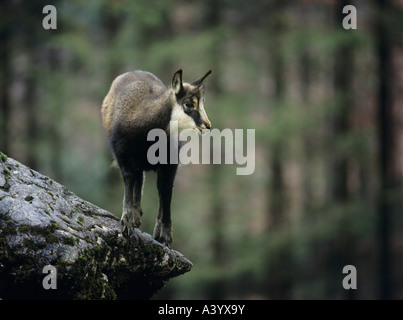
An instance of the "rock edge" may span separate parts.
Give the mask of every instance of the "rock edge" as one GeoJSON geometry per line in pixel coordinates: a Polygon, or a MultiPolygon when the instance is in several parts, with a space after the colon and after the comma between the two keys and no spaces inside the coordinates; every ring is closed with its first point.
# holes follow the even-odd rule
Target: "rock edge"
{"type": "Polygon", "coordinates": [[[122,234],[119,219],[112,214],[78,197],[62,185],[10,158],[0,152],[0,298],[5,299],[148,299],[163,286],[168,279],[190,271],[192,263],[181,254],[162,245],[153,239],[150,235],[137,230],[129,237],[122,234]],[[48,273],[42,273],[45,265],[53,265],[57,272],[56,277],[57,289],[44,289],[43,282],[48,273]]]}

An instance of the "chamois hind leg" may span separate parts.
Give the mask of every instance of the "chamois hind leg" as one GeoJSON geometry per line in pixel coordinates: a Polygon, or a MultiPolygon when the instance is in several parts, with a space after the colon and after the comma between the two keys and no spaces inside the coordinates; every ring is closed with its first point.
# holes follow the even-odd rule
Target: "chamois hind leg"
{"type": "Polygon", "coordinates": [[[134,182],[134,192],[133,196],[134,196],[135,217],[136,227],[140,227],[141,223],[141,217],[143,213],[141,206],[142,191],[143,187],[144,177],[144,172],[139,170],[140,171],[135,171],[134,176],[135,177],[134,182]]]}
{"type": "Polygon", "coordinates": [[[123,233],[127,228],[128,235],[130,235],[134,232],[134,228],[139,228],[141,224],[141,218],[142,214],[141,205],[141,191],[143,183],[143,171],[135,171],[129,170],[125,167],[121,167],[122,176],[123,176],[125,192],[124,191],[123,208],[121,222],[123,228],[122,231],[123,233]]]}
{"type": "Polygon", "coordinates": [[[154,239],[165,245],[170,246],[172,243],[173,238],[172,233],[171,210],[171,201],[174,182],[175,177],[177,168],[177,165],[163,165],[158,168],[157,173],[157,185],[159,196],[159,212],[154,231],[153,235],[154,239]]]}

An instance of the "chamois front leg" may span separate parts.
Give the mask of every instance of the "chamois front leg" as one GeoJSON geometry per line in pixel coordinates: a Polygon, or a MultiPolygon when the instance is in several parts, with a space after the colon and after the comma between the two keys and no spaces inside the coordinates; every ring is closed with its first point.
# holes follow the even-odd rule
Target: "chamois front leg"
{"type": "Polygon", "coordinates": [[[143,171],[137,171],[130,173],[123,169],[122,174],[124,182],[125,190],[123,202],[123,210],[121,220],[122,228],[123,226],[122,233],[127,229],[128,235],[131,235],[134,231],[135,228],[139,228],[141,224],[142,209],[141,208],[141,194],[143,182],[143,171]]]}
{"type": "Polygon", "coordinates": [[[157,185],[159,196],[159,212],[154,231],[153,235],[154,239],[163,244],[170,246],[173,240],[172,230],[171,211],[171,201],[173,189],[174,181],[177,169],[177,165],[166,165],[160,167],[157,172],[157,185]]]}

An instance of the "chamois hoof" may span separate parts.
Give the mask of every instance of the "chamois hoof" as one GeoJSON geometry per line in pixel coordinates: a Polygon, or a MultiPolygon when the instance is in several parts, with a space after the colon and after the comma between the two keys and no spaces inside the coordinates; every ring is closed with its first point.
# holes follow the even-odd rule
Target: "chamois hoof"
{"type": "Polygon", "coordinates": [[[153,238],[157,241],[164,245],[166,245],[169,249],[173,241],[173,236],[172,229],[173,228],[164,226],[162,223],[157,221],[154,229],[153,238]]]}
{"type": "Polygon", "coordinates": [[[122,233],[128,232],[127,233],[128,237],[129,236],[134,233],[134,226],[126,225],[123,219],[121,219],[121,222],[120,220],[122,227],[122,233]]]}
{"type": "Polygon", "coordinates": [[[127,214],[123,214],[121,220],[120,220],[122,227],[122,233],[124,233],[127,229],[127,233],[129,237],[130,236],[134,233],[134,229],[137,228],[139,228],[141,225],[141,219],[139,216],[135,216],[127,214]]]}

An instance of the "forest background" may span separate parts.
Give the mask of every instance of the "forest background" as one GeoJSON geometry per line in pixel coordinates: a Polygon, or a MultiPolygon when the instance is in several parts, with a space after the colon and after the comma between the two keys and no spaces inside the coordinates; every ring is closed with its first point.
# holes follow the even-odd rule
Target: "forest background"
{"type": "MultiPolygon", "coordinates": [[[[138,69],[151,71],[169,86],[175,71],[182,67],[185,81],[192,81],[212,69],[207,85],[205,106],[214,128],[256,129],[255,172],[248,176],[236,176],[235,165],[189,165],[181,167],[177,176],[173,199],[174,249],[184,253],[194,264],[192,271],[169,282],[155,298],[186,299],[403,299],[403,214],[403,0],[357,1],[331,0],[273,1],[209,0],[205,1],[143,0],[60,0],[49,2],[38,0],[0,0],[0,151],[65,185],[76,194],[120,216],[124,189],[119,171],[111,167],[111,158],[101,120],[101,104],[114,78],[120,74],[138,69]],[[51,3],[57,10],[57,30],[44,30],[42,7],[51,3]],[[354,265],[357,271],[357,290],[345,290],[342,285],[345,265],[354,265]],[[341,12],[346,5],[354,5],[357,10],[357,29],[344,29],[342,23],[346,15],[341,12]]],[[[143,230],[151,234],[158,208],[155,174],[148,173],[143,198],[143,230]]]]}

